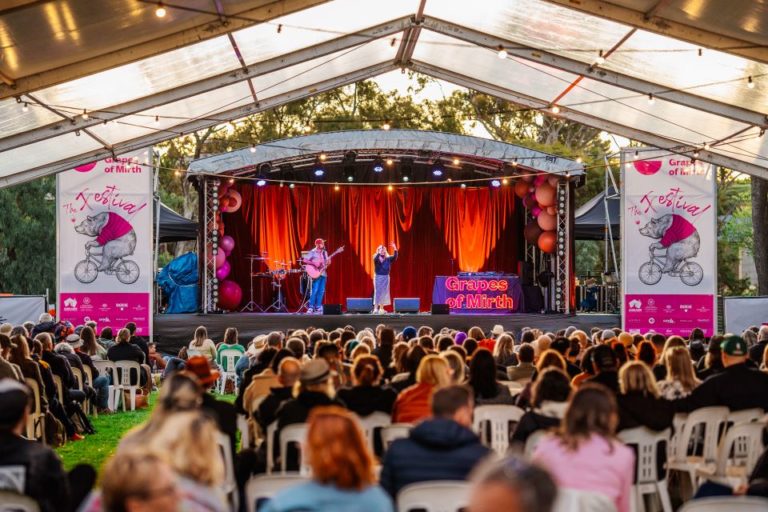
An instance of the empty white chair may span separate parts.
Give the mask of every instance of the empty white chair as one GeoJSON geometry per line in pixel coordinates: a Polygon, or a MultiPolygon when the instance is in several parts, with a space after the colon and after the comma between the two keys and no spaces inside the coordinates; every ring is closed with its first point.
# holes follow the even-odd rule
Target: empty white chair
{"type": "Polygon", "coordinates": [[[27,496],[13,492],[4,490],[0,490],[0,512],[39,512],[39,504],[31,498],[27,496]]]}
{"type": "Polygon", "coordinates": [[[286,469],[288,450],[289,444],[295,444],[298,451],[298,461],[301,474],[309,474],[309,468],[303,464],[302,449],[302,445],[306,439],[307,431],[307,423],[289,425],[283,428],[280,433],[280,453],[281,471],[284,475],[288,469],[286,469]]]}
{"type": "Polygon", "coordinates": [[[558,488],[557,495],[553,508],[553,512],[616,512],[616,507],[612,499],[605,495],[599,493],[567,488],[558,488]]]}
{"type": "Polygon", "coordinates": [[[27,378],[26,383],[31,390],[33,397],[33,408],[28,416],[26,431],[27,438],[32,440],[39,439],[46,444],[45,429],[45,416],[41,407],[41,397],[39,385],[35,380],[27,378]]]}
{"type": "Polygon", "coordinates": [[[689,501],[680,508],[678,512],[765,512],[768,508],[768,499],[759,497],[747,496],[734,497],[733,496],[724,497],[706,498],[689,501]]]}
{"type": "Polygon", "coordinates": [[[298,473],[291,473],[282,475],[273,475],[259,476],[250,478],[246,484],[245,489],[246,508],[248,512],[256,512],[256,506],[259,500],[272,498],[276,494],[282,490],[308,481],[307,477],[299,475],[298,473]]]}
{"type": "Polygon", "coordinates": [[[220,352],[218,357],[221,362],[220,369],[220,375],[218,383],[218,391],[220,394],[224,394],[227,382],[232,379],[234,386],[235,391],[238,386],[236,370],[235,372],[236,364],[243,355],[241,352],[233,349],[225,349],[220,352]]]}
{"type": "Polygon", "coordinates": [[[696,469],[704,463],[714,461],[717,454],[718,438],[721,427],[726,423],[729,411],[727,407],[718,406],[701,408],[691,412],[687,417],[681,433],[677,441],[677,445],[668,461],[667,470],[681,471],[690,477],[691,489],[695,488],[696,480],[696,469]],[[702,456],[688,454],[690,446],[697,447],[698,443],[694,438],[694,429],[701,424],[704,429],[703,442],[701,446],[702,456]]]}
{"type": "Polygon", "coordinates": [[[376,429],[382,429],[387,426],[391,425],[391,416],[385,413],[376,411],[365,417],[358,417],[361,426],[370,450],[373,454],[374,449],[376,429]]]}
{"type": "Polygon", "coordinates": [[[385,450],[389,447],[394,440],[408,437],[410,431],[413,427],[413,424],[407,423],[393,423],[381,429],[382,442],[385,450]]]}
{"type": "Polygon", "coordinates": [[[764,452],[763,435],[765,424],[758,422],[742,422],[730,427],[720,443],[715,462],[697,468],[697,474],[701,479],[711,480],[734,488],[747,482],[748,477],[756,463],[758,458],[764,452]]]}
{"type": "Polygon", "coordinates": [[[634,511],[645,511],[644,495],[651,494],[658,495],[664,512],[672,512],[672,507],[667,485],[666,479],[661,477],[658,470],[659,466],[658,455],[660,451],[659,445],[670,443],[670,429],[660,432],[654,432],[644,427],[639,427],[618,432],[618,437],[624,444],[637,446],[636,467],[636,481],[633,486],[634,511]]]}
{"type": "Polygon", "coordinates": [[[229,437],[221,432],[217,432],[217,444],[222,455],[225,471],[225,475],[224,482],[222,486],[222,490],[229,500],[233,510],[237,510],[238,506],[238,494],[234,468],[233,456],[229,437]]]}
{"type": "Polygon", "coordinates": [[[473,429],[478,434],[485,445],[490,447],[498,454],[503,456],[506,452],[509,446],[510,433],[512,429],[512,424],[517,424],[524,413],[523,409],[510,405],[483,405],[475,408],[473,429]],[[485,429],[487,424],[491,424],[489,430],[485,429]]]}
{"type": "Polygon", "coordinates": [[[510,392],[513,396],[519,394],[524,388],[523,384],[517,381],[497,381],[502,385],[506,386],[510,392]]]}
{"type": "Polygon", "coordinates": [[[397,496],[397,512],[408,512],[415,509],[421,509],[427,512],[456,512],[468,506],[470,491],[470,484],[462,481],[432,481],[408,485],[401,489],[397,496]]]}
{"type": "Polygon", "coordinates": [[[274,450],[275,436],[277,429],[278,423],[276,419],[274,422],[268,425],[267,429],[265,442],[266,442],[267,457],[266,470],[267,474],[271,474],[274,469],[274,450]]]}
{"type": "MultiPolygon", "coordinates": [[[[136,396],[139,389],[142,369],[140,364],[134,361],[118,361],[114,363],[115,365],[115,372],[119,381],[115,387],[119,392],[118,398],[122,403],[123,412],[126,408],[124,393],[129,392],[131,404],[130,409],[132,412],[136,407],[136,396]],[[131,375],[135,375],[135,383],[131,375]]],[[[114,406],[117,407],[117,402],[114,406]]]]}

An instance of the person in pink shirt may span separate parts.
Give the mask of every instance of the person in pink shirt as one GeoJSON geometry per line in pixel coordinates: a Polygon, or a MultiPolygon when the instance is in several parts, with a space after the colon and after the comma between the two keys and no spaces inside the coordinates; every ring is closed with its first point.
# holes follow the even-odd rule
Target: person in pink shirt
{"type": "Polygon", "coordinates": [[[559,487],[596,493],[606,496],[615,504],[618,512],[629,512],[635,465],[635,456],[632,450],[616,439],[615,433],[619,418],[615,395],[600,384],[584,383],[574,394],[567,410],[559,433],[543,438],[535,449],[532,460],[548,471],[559,487]]]}

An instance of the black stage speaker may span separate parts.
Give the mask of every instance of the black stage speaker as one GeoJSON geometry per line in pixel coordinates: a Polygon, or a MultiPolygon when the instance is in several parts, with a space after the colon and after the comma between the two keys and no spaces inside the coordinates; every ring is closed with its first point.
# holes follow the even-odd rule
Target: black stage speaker
{"type": "Polygon", "coordinates": [[[431,307],[431,314],[434,315],[445,315],[449,314],[449,306],[446,304],[435,304],[433,303],[431,307]]]}
{"type": "Polygon", "coordinates": [[[420,308],[420,298],[394,298],[394,313],[418,313],[420,308]]]}
{"type": "Polygon", "coordinates": [[[348,313],[370,313],[373,309],[373,300],[370,298],[354,298],[348,297],[346,300],[346,309],[348,313]]]}
{"type": "Polygon", "coordinates": [[[323,304],[323,315],[342,315],[342,309],[341,304],[323,304]]]}

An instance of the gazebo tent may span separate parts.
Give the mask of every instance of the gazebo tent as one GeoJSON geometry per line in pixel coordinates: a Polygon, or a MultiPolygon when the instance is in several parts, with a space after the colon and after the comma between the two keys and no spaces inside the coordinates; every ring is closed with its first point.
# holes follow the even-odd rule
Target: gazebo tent
{"type": "Polygon", "coordinates": [[[166,243],[192,240],[196,240],[198,235],[198,223],[188,219],[180,215],[164,204],[160,202],[159,235],[159,243],[166,243]]]}
{"type": "Polygon", "coordinates": [[[393,0],[375,3],[356,0],[192,0],[165,5],[165,17],[157,17],[155,1],[44,2],[21,0],[0,11],[0,186],[7,186],[141,148],[393,70],[408,69],[478,90],[531,108],[678,153],[757,176],[768,177],[767,153],[768,75],[768,4],[746,0],[721,1],[649,0],[506,0],[469,3],[459,0],[393,0]]]}
{"type": "MultiPolygon", "coordinates": [[[[602,191],[576,210],[575,214],[573,235],[576,240],[604,240],[606,227],[606,215],[605,200],[606,192],[602,191]]],[[[620,218],[621,212],[619,196],[614,188],[610,187],[608,191],[608,213],[610,221],[612,238],[616,240],[620,239],[620,218]]]]}

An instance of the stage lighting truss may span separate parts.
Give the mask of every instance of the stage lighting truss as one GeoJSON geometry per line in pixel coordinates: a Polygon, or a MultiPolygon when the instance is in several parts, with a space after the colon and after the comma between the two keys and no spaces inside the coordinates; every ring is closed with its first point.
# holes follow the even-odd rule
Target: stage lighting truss
{"type": "Polygon", "coordinates": [[[217,221],[219,206],[218,192],[219,192],[220,179],[204,179],[203,184],[203,192],[205,200],[204,209],[204,217],[205,221],[203,233],[204,237],[203,244],[205,249],[203,252],[205,260],[203,286],[203,312],[208,313],[218,311],[218,304],[219,284],[216,275],[215,261],[218,250],[218,226],[217,221]]]}
{"type": "Polygon", "coordinates": [[[561,313],[571,313],[570,295],[571,291],[571,268],[569,264],[571,254],[570,245],[571,238],[569,217],[570,203],[570,185],[568,179],[562,179],[558,182],[557,191],[557,239],[554,257],[555,265],[555,310],[561,313]]]}

